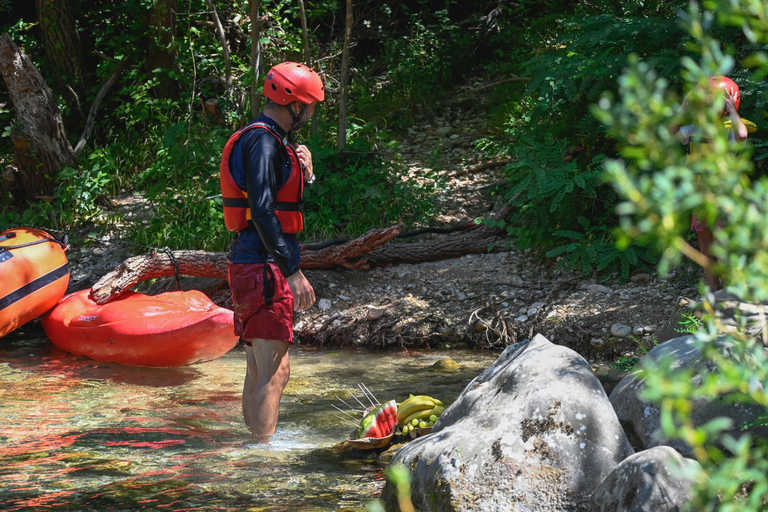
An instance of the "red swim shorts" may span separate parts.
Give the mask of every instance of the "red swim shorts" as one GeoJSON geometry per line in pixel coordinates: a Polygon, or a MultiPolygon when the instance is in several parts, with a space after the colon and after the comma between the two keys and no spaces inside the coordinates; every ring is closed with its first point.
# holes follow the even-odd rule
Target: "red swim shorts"
{"type": "Polygon", "coordinates": [[[228,278],[233,299],[235,334],[247,339],[256,338],[284,341],[290,343],[293,339],[293,318],[294,298],[286,279],[274,263],[265,263],[244,264],[228,262],[228,278]],[[265,293],[265,279],[267,284],[265,293]]]}
{"type": "MultiPolygon", "coordinates": [[[[708,231],[712,230],[708,225],[705,220],[702,219],[695,214],[693,214],[692,217],[691,227],[691,231],[697,232],[708,231]]],[[[725,224],[722,218],[717,220],[716,224],[717,228],[722,229],[725,224]]]]}

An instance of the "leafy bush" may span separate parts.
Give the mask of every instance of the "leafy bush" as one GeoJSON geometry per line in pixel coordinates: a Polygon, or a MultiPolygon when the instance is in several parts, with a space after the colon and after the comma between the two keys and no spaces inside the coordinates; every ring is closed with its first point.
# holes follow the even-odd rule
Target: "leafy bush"
{"type": "Polygon", "coordinates": [[[396,161],[386,161],[382,156],[370,151],[372,140],[378,142],[374,124],[357,125],[351,122],[350,140],[345,153],[339,153],[337,149],[322,141],[319,134],[307,142],[313,155],[315,171],[319,180],[305,190],[306,233],[302,236],[308,239],[319,239],[331,237],[341,233],[356,237],[371,228],[389,226],[402,222],[408,224],[426,220],[436,213],[432,196],[442,183],[423,183],[408,175],[403,165],[396,161]]]}
{"type": "MultiPolygon", "coordinates": [[[[686,256],[704,264],[701,254],[686,241],[691,212],[701,212],[712,226],[717,218],[727,219],[723,227],[716,230],[712,251],[717,260],[715,268],[724,278],[728,290],[745,302],[763,305],[768,299],[768,252],[765,241],[768,230],[768,177],[752,174],[751,152],[734,147],[722,125],[723,101],[720,96],[710,105],[703,96],[709,76],[730,74],[736,63],[709,30],[719,20],[722,34],[727,28],[761,47],[768,42],[768,25],[763,2],[713,0],[705,3],[708,12],[701,13],[693,3],[685,19],[691,38],[696,43],[698,58],[682,58],[682,75],[692,93],[693,120],[714,150],[694,163],[687,163],[679,142],[666,127],[685,120],[679,105],[679,97],[648,63],[632,57],[628,70],[621,77],[616,102],[604,97],[595,112],[612,134],[623,141],[622,158],[606,162],[608,179],[624,199],[619,208],[624,236],[654,240],[662,250],[661,272],[686,256]]],[[[768,498],[768,442],[751,434],[727,435],[723,432],[735,426],[729,418],[717,418],[704,425],[693,424],[691,413],[696,400],[717,398],[726,402],[768,409],[768,398],[763,387],[768,380],[768,355],[762,342],[745,334],[744,326],[736,332],[729,331],[713,314],[715,304],[707,294],[701,303],[708,314],[696,327],[695,338],[704,358],[710,359],[717,369],[694,380],[692,371],[682,371],[666,361],[646,366],[642,375],[646,382],[645,399],[659,402],[664,436],[685,440],[690,445],[702,468],[692,476],[699,485],[691,505],[693,511],[763,511],[768,498]],[[717,347],[722,343],[728,346],[727,357],[717,347]]],[[[755,66],[755,81],[768,73],[768,59],[759,51],[748,61],[755,66]]]]}
{"type": "Polygon", "coordinates": [[[533,247],[545,249],[548,257],[558,257],[562,263],[581,269],[602,271],[606,275],[617,270],[626,278],[631,268],[655,262],[657,257],[651,246],[637,245],[616,247],[611,235],[618,222],[614,212],[618,196],[602,181],[602,160],[617,153],[614,145],[588,108],[605,92],[614,88],[614,82],[627,63],[626,50],[635,51],[650,58],[668,75],[673,76],[679,69],[679,55],[684,39],[669,11],[658,13],[613,12],[603,14],[566,17],[560,21],[557,35],[541,42],[541,53],[524,63],[525,75],[531,77],[526,93],[509,95],[503,112],[507,112],[501,135],[479,141],[480,146],[488,155],[507,154],[516,159],[507,169],[505,182],[499,193],[514,206],[516,224],[507,228],[519,248],[533,247]]]}

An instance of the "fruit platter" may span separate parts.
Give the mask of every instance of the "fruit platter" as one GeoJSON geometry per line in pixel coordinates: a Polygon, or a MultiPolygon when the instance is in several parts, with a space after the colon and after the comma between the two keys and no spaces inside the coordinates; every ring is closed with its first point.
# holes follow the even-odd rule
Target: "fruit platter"
{"type": "MultiPolygon", "coordinates": [[[[378,402],[364,385],[359,385],[365,397],[372,404],[362,411],[363,416],[352,433],[343,444],[359,450],[370,450],[383,448],[389,445],[395,437],[404,437],[404,440],[413,439],[431,432],[433,426],[445,409],[441,401],[426,395],[411,395],[399,404],[393,399],[382,403],[378,402]]],[[[352,423],[351,419],[357,420],[354,414],[360,412],[351,407],[347,410],[333,406],[348,417],[342,418],[345,422],[352,423]]],[[[359,404],[363,405],[361,401],[355,397],[359,404]]],[[[350,405],[340,399],[346,406],[350,405]]]]}

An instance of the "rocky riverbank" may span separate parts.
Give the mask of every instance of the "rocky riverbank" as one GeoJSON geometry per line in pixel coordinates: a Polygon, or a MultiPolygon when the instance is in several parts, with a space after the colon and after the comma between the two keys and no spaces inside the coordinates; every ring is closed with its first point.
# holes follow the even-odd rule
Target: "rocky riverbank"
{"type": "MultiPolygon", "coordinates": [[[[318,302],[311,310],[296,314],[296,342],[307,345],[341,347],[362,347],[392,350],[416,350],[424,348],[471,347],[494,350],[534,336],[537,332],[597,363],[626,363],[652,348],[661,338],[668,339],[676,334],[669,321],[681,297],[696,297],[700,270],[688,263],[661,280],[651,272],[636,273],[624,282],[616,277],[606,279],[566,271],[530,251],[516,250],[512,239],[506,247],[495,247],[494,252],[418,264],[404,264],[366,270],[317,270],[305,272],[316,290],[318,302]]],[[[399,158],[410,173],[418,179],[440,181],[445,185],[438,198],[440,215],[432,221],[442,227],[465,223],[475,218],[491,216],[495,203],[486,191],[501,179],[502,164],[484,156],[475,148],[475,140],[490,132],[477,103],[457,101],[448,105],[436,116],[408,129],[392,158],[399,158]]],[[[132,247],[108,238],[89,246],[77,247],[69,254],[72,267],[72,290],[88,287],[130,255],[132,247]]],[[[182,287],[203,289],[221,305],[229,305],[229,293],[225,282],[182,277],[182,287]]],[[[129,216],[140,214],[141,199],[132,196],[114,201],[129,216]]],[[[177,288],[174,278],[140,285],[138,289],[152,293],[177,288]]]]}

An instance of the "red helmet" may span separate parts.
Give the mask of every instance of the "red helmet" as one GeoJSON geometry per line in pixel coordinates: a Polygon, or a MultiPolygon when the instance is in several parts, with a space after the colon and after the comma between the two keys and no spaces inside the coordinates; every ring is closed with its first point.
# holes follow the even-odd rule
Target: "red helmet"
{"type": "Polygon", "coordinates": [[[297,101],[307,104],[324,100],[324,87],[320,76],[310,68],[302,64],[293,62],[283,62],[271,68],[265,81],[264,88],[264,95],[279,104],[284,105],[297,101]]]}
{"type": "Polygon", "coordinates": [[[734,96],[734,100],[735,106],[738,111],[740,103],[740,92],[739,87],[734,81],[727,77],[723,76],[711,76],[710,79],[710,84],[713,89],[721,88],[725,90],[730,92],[734,96]]]}

